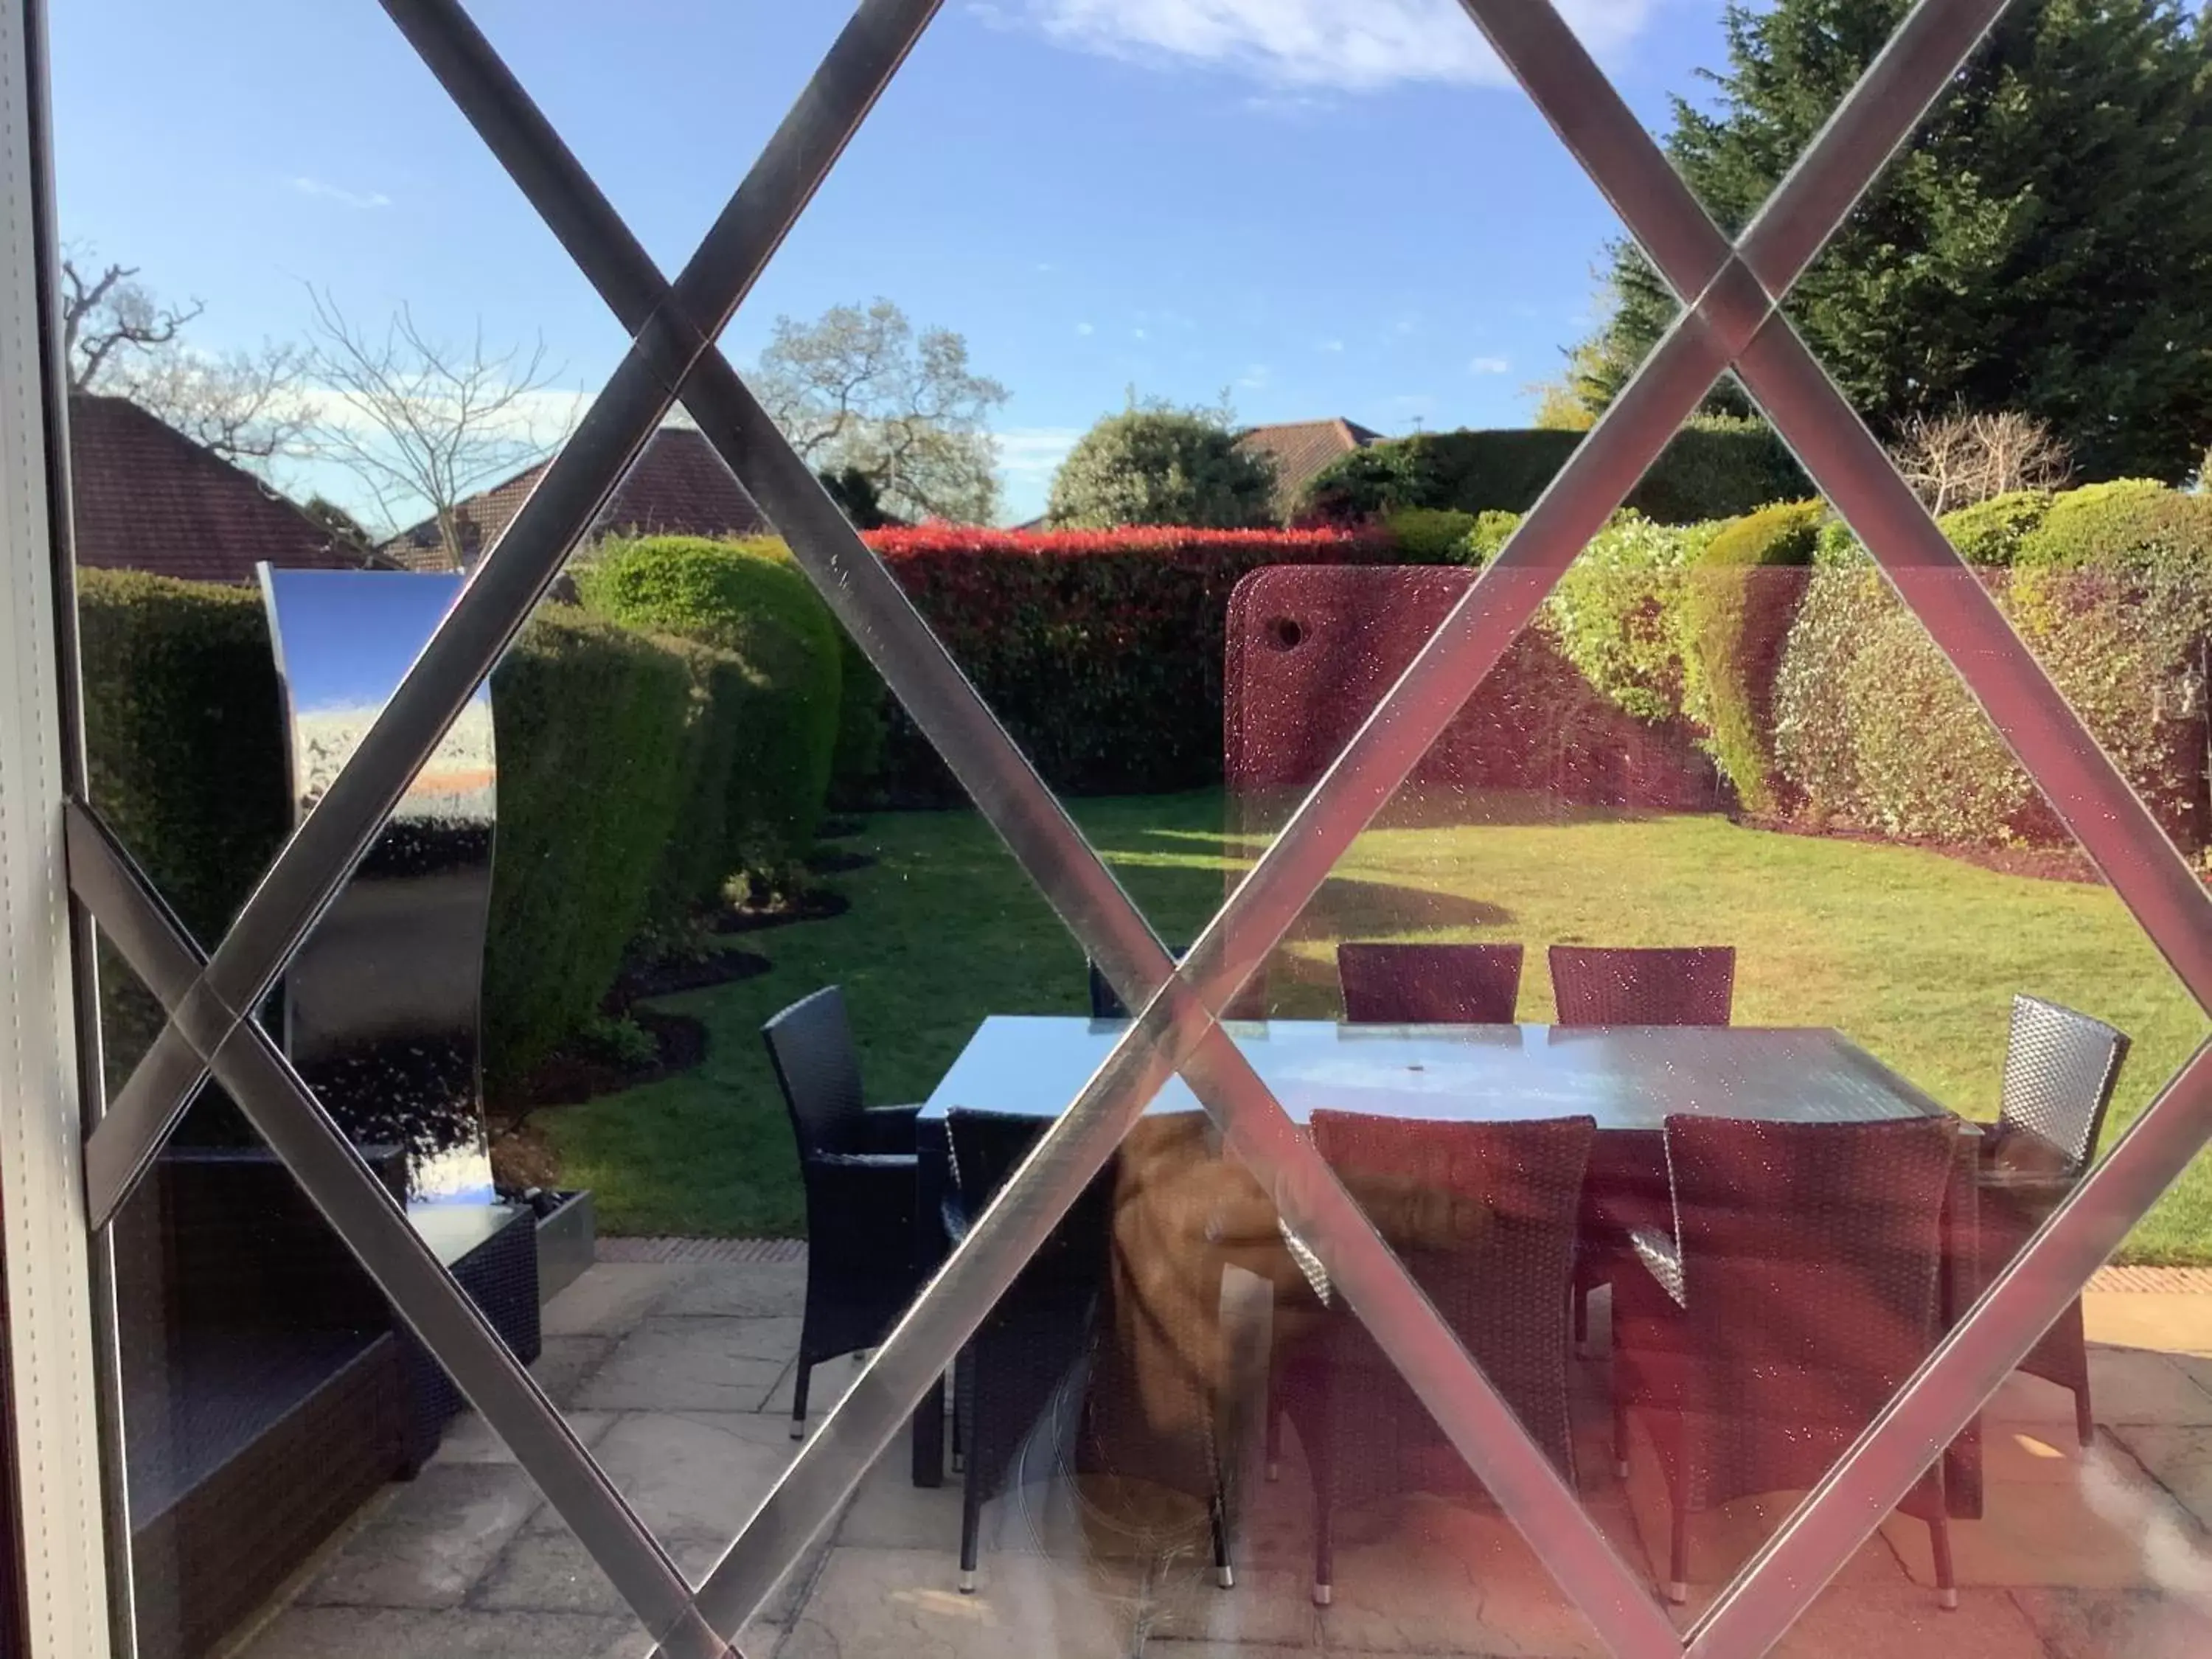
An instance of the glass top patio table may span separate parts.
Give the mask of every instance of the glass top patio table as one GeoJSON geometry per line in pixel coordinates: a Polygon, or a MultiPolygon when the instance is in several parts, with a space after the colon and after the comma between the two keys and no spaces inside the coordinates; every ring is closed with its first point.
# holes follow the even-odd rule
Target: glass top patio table
{"type": "MultiPolygon", "coordinates": [[[[1382,1025],[1277,1020],[1224,1024],[1293,1120],[1304,1123],[1316,1108],[1428,1120],[1497,1121],[1589,1115],[1599,1130],[1657,1132],[1670,1114],[1803,1122],[1860,1122],[1943,1115],[1942,1107],[1837,1031],[1820,1028],[1382,1025]]],[[[1127,1024],[1076,1017],[990,1016],[980,1026],[921,1109],[924,1121],[942,1119],[951,1108],[1054,1117],[1064,1110],[1104,1060],[1127,1024]]],[[[1198,1100],[1178,1076],[1161,1088],[1148,1112],[1198,1111],[1198,1100]]]]}

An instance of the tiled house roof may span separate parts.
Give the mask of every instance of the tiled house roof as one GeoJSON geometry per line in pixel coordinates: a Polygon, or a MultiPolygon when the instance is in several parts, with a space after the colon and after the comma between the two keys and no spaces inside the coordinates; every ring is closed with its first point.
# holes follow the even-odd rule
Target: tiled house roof
{"type": "Polygon", "coordinates": [[[1256,427],[1242,434],[1239,444],[1267,452],[1274,459],[1278,474],[1275,502],[1279,518],[1287,522],[1293,514],[1300,491],[1306,483],[1337,458],[1382,441],[1382,434],[1340,418],[1256,427]]]}
{"type": "MultiPolygon", "coordinates": [[[[716,537],[755,535],[768,530],[765,518],[703,435],[689,427],[664,426],[649,440],[583,538],[586,543],[613,534],[685,534],[716,537]]],[[[460,504],[466,562],[471,564],[506,530],[550,462],[540,463],[460,504]]],[[[435,520],[428,520],[386,543],[383,551],[400,562],[419,569],[444,568],[445,560],[435,520]]]]}
{"type": "Polygon", "coordinates": [[[187,580],[232,583],[251,583],[258,560],[289,568],[356,568],[374,561],[341,543],[282,495],[125,398],[77,393],[69,402],[75,556],[80,566],[138,569],[187,580]]]}

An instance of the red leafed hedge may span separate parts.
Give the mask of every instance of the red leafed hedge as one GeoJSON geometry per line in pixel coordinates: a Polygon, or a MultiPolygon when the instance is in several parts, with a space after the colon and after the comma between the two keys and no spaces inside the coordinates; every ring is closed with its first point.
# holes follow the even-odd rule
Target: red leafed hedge
{"type": "MultiPolygon", "coordinates": [[[[1397,562],[1395,540],[1382,531],[1214,531],[1139,528],[1112,532],[1033,534],[963,527],[932,526],[872,532],[866,537],[1014,738],[1054,788],[1073,793],[1150,793],[1206,786],[1221,779],[1224,628],[1228,597],[1243,574],[1268,564],[1397,562]]],[[[882,793],[888,805],[931,805],[963,798],[903,709],[889,708],[882,793]]]]}

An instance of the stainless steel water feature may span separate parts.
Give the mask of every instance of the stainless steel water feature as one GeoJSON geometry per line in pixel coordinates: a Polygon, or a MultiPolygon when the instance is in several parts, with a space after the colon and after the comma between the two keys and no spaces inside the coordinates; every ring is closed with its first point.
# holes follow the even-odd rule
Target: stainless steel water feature
{"type": "MultiPolygon", "coordinates": [[[[495,818],[495,763],[489,693],[482,685],[411,781],[387,824],[284,977],[284,1042],[295,1066],[354,1141],[400,1145],[407,1154],[410,1203],[490,1202],[494,1194],[481,1104],[479,1013],[495,818]]],[[[286,706],[288,775],[297,815],[304,819],[354,751],[461,591],[461,575],[367,570],[279,569],[258,567],[286,706]]]]}

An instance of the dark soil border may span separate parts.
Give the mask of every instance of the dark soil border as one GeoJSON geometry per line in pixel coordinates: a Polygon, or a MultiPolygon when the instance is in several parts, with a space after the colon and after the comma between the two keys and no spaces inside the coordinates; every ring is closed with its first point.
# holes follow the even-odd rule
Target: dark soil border
{"type": "Polygon", "coordinates": [[[819,848],[805,860],[806,869],[815,875],[834,875],[848,873],[874,866],[878,862],[875,854],[855,850],[831,848],[819,848]]]}
{"type": "Polygon", "coordinates": [[[644,1066],[627,1067],[600,1056],[572,1050],[558,1051],[489,1111],[501,1129],[515,1132],[520,1119],[538,1108],[580,1103],[695,1069],[704,1061],[708,1050],[708,1028],[696,1018],[636,1006],[629,1016],[656,1039],[656,1057],[644,1066]]]}
{"type": "Polygon", "coordinates": [[[796,899],[772,908],[727,908],[717,915],[710,923],[714,933],[724,935],[740,934],[801,922],[834,919],[847,914],[850,908],[849,899],[831,889],[811,890],[796,899]]]}
{"type": "Polygon", "coordinates": [[[738,982],[768,972],[773,965],[768,958],[740,949],[713,950],[697,957],[672,957],[652,962],[626,964],[614,988],[613,1000],[625,1006],[643,1000],[738,982]]]}

